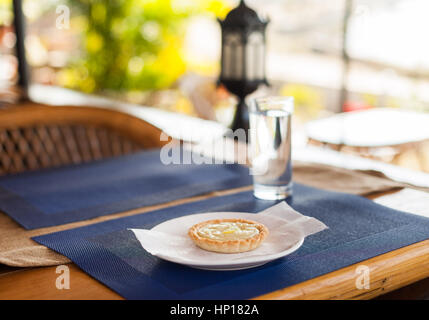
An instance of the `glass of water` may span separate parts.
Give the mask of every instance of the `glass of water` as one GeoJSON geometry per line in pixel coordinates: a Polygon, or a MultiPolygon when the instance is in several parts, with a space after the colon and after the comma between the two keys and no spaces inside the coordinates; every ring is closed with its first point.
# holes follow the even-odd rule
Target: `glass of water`
{"type": "Polygon", "coordinates": [[[252,164],[251,168],[254,184],[254,196],[261,199],[268,200],[277,200],[284,199],[291,195],[292,191],[291,141],[291,119],[294,107],[294,102],[293,97],[268,97],[253,99],[250,109],[249,117],[250,123],[250,144],[252,164]]]}

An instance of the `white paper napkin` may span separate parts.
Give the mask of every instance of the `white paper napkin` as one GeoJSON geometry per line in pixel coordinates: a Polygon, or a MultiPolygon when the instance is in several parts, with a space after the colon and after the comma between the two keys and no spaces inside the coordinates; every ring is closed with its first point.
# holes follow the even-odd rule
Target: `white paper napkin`
{"type": "Polygon", "coordinates": [[[255,258],[263,256],[277,255],[293,247],[304,238],[310,235],[321,231],[328,228],[325,224],[314,218],[302,215],[289,206],[285,201],[256,214],[233,212],[219,212],[203,214],[194,214],[170,220],[159,225],[152,230],[140,229],[131,229],[142,246],[145,250],[154,255],[173,261],[181,262],[189,264],[196,263],[206,263],[211,261],[221,263],[236,262],[242,260],[249,261],[249,258],[255,258]],[[269,229],[269,235],[261,245],[257,249],[243,253],[229,254],[210,252],[202,249],[196,246],[187,234],[189,228],[195,224],[204,221],[214,219],[222,219],[225,218],[239,218],[250,219],[264,224],[269,229]]]}

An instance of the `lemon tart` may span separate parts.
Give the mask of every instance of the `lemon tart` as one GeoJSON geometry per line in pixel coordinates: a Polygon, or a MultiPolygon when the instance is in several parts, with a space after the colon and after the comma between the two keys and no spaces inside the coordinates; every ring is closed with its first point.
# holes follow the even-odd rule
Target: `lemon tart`
{"type": "Polygon", "coordinates": [[[268,235],[268,230],[263,224],[253,221],[245,219],[216,219],[202,222],[194,225],[189,229],[188,234],[197,246],[208,251],[223,253],[239,253],[249,251],[257,248],[264,240],[268,235]]]}

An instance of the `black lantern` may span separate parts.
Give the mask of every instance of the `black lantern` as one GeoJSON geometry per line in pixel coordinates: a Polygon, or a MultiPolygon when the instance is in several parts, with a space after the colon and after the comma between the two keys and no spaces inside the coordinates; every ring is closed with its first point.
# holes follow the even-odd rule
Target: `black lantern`
{"type": "Polygon", "coordinates": [[[224,85],[229,91],[237,96],[239,100],[234,118],[231,127],[234,130],[241,128],[247,130],[249,127],[248,111],[245,102],[245,97],[256,90],[262,84],[268,84],[265,75],[265,46],[266,40],[265,31],[269,21],[260,19],[257,13],[253,10],[246,6],[244,0],[241,0],[239,6],[232,10],[223,21],[219,20],[221,26],[222,32],[221,72],[218,82],[224,85]]]}

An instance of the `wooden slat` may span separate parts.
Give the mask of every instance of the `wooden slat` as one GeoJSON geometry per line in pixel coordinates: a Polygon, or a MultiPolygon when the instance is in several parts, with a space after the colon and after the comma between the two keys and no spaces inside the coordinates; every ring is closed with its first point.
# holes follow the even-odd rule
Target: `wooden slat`
{"type": "Polygon", "coordinates": [[[259,299],[370,299],[420,280],[429,277],[429,239],[373,258],[319,277],[312,279],[290,287],[257,297],[259,299]],[[356,274],[356,268],[362,265],[369,267],[370,273],[370,289],[358,289],[356,286],[356,280],[359,274],[356,274]]]}
{"type": "Polygon", "coordinates": [[[57,277],[61,275],[55,272],[57,267],[48,267],[28,269],[0,274],[0,299],[5,300],[45,300],[49,299],[64,300],[74,299],[91,300],[97,300],[102,299],[106,300],[117,299],[122,299],[119,295],[84,273],[73,264],[69,264],[70,276],[70,289],[65,289],[59,290],[56,286],[57,277]]]}
{"type": "Polygon", "coordinates": [[[429,300],[429,277],[393,291],[375,298],[375,300],[429,300]]]}

